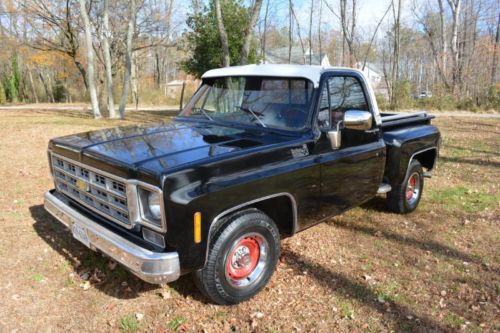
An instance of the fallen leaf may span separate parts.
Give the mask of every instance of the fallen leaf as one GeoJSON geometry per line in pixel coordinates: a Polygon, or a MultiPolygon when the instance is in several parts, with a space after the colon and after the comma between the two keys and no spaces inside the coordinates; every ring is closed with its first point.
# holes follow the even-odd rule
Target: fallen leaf
{"type": "Polygon", "coordinates": [[[88,291],[86,290],[90,289],[91,284],[90,283],[89,281],[85,281],[84,283],[80,284],[80,286],[84,291],[88,291]]]}

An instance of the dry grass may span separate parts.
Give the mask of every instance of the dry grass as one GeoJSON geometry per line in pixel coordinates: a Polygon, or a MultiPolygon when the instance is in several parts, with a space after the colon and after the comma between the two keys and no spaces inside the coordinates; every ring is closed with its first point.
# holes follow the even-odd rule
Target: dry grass
{"type": "Polygon", "coordinates": [[[46,147],[50,137],[125,123],[113,121],[97,121],[64,115],[18,111],[0,113],[0,226],[1,273],[0,278],[0,331],[130,331],[226,331],[261,332],[322,331],[326,332],[449,331],[491,332],[500,330],[500,250],[499,214],[500,120],[443,118],[436,121],[444,135],[444,147],[435,177],[427,182],[421,207],[413,214],[402,216],[384,212],[382,197],[282,242],[283,252],[277,271],[268,286],[254,299],[233,307],[210,305],[196,290],[189,276],[167,286],[157,287],[143,283],[119,267],[114,268],[101,256],[88,250],[71,238],[71,234],[53,220],[43,209],[43,193],[52,186],[47,166],[46,147]],[[88,274],[90,283],[83,281],[88,274]]]}

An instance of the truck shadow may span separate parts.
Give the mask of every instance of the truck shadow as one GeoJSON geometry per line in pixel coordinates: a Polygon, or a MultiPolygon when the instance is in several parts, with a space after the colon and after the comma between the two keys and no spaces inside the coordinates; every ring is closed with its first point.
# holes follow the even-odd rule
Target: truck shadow
{"type": "MultiPolygon", "coordinates": [[[[54,218],[44,209],[43,205],[36,205],[29,208],[31,215],[35,222],[33,225],[35,232],[54,250],[62,256],[67,264],[64,264],[66,272],[66,276],[61,276],[65,284],[77,287],[85,281],[77,276],[88,275],[91,285],[100,291],[110,296],[120,299],[131,299],[139,297],[143,293],[156,290],[161,291],[161,286],[150,284],[143,281],[136,277],[118,264],[114,266],[109,259],[105,257],[100,253],[95,252],[87,248],[74,239],[68,229],[54,218]],[[70,279],[70,273],[74,273],[74,277],[70,279]]],[[[190,278],[182,278],[168,286],[183,290],[183,295],[187,292],[195,290],[190,278]]]]}
{"type": "Polygon", "coordinates": [[[327,224],[336,227],[354,232],[356,232],[375,237],[381,237],[388,240],[416,248],[426,251],[431,251],[435,254],[449,257],[453,259],[474,263],[480,265],[482,262],[475,257],[435,241],[429,240],[422,241],[417,239],[378,228],[374,228],[370,227],[357,225],[337,220],[327,222],[327,224]]]}
{"type": "Polygon", "coordinates": [[[383,304],[377,301],[378,296],[376,292],[370,288],[362,284],[356,282],[351,278],[339,273],[333,271],[288,249],[284,249],[282,252],[283,261],[298,274],[302,274],[305,271],[321,285],[332,292],[341,294],[345,297],[349,299],[353,298],[372,308],[394,324],[393,329],[398,332],[447,332],[448,329],[430,318],[414,312],[409,308],[394,301],[390,300],[383,304]]]}
{"type": "Polygon", "coordinates": [[[488,160],[476,159],[471,160],[469,159],[452,157],[442,156],[438,159],[442,162],[454,163],[467,164],[478,166],[491,166],[496,168],[500,168],[500,162],[490,161],[488,160]]]}

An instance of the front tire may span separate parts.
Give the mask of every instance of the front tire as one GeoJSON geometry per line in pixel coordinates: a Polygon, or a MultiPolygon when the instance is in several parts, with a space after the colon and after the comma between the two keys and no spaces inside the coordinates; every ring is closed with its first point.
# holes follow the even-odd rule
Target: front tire
{"type": "Polygon", "coordinates": [[[402,183],[387,194],[387,203],[388,209],[396,213],[405,214],[412,212],[416,209],[420,201],[422,195],[424,184],[423,170],[420,162],[416,160],[412,160],[410,164],[405,178],[402,183]]]}
{"type": "Polygon", "coordinates": [[[280,245],[279,230],[273,221],[264,213],[256,209],[251,209],[236,214],[228,218],[212,239],[206,264],[204,268],[194,273],[194,280],[199,289],[216,304],[235,304],[247,300],[255,295],[267,284],[275,269],[280,253],[280,245]]]}

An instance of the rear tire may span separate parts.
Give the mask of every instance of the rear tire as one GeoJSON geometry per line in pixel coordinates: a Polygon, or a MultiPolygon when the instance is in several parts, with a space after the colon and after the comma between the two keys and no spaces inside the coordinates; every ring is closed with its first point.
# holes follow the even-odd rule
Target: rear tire
{"type": "Polygon", "coordinates": [[[410,164],[405,178],[402,183],[394,188],[387,195],[387,205],[388,209],[396,213],[405,214],[412,212],[416,209],[420,201],[422,195],[424,184],[423,170],[420,162],[416,160],[412,160],[410,164]]]}
{"type": "Polygon", "coordinates": [[[267,284],[275,269],[280,253],[280,245],[279,230],[273,221],[264,213],[256,209],[250,209],[235,214],[227,219],[222,227],[218,230],[210,241],[210,249],[205,267],[193,274],[195,283],[202,293],[215,303],[223,305],[228,304],[235,304],[247,300],[255,295],[267,284]]]}

